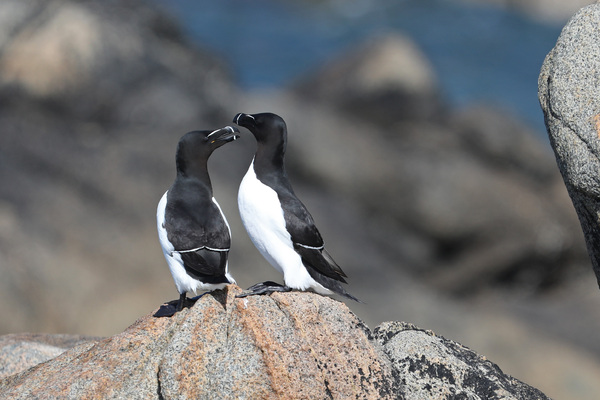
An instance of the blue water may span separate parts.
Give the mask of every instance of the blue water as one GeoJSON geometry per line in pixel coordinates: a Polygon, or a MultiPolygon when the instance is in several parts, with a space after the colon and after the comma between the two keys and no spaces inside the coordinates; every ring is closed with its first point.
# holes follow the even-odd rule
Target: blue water
{"type": "Polygon", "coordinates": [[[491,7],[460,4],[447,0],[340,0],[327,3],[319,2],[285,2],[281,0],[169,0],[160,3],[168,6],[183,23],[189,34],[200,45],[216,52],[230,64],[240,85],[249,89],[285,86],[314,69],[329,59],[374,35],[392,31],[404,32],[415,41],[429,58],[437,72],[444,94],[452,106],[459,107],[481,101],[499,105],[512,112],[543,135],[545,131],[542,114],[537,99],[537,79],[543,59],[554,45],[560,32],[560,26],[551,26],[530,20],[520,15],[491,7]]]}

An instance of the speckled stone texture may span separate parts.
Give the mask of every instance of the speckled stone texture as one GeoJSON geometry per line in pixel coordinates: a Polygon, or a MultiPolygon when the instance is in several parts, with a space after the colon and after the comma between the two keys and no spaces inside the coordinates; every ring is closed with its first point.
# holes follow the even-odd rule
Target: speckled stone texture
{"type": "Polygon", "coordinates": [[[542,393],[506,375],[495,365],[460,345],[408,324],[394,322],[384,323],[372,332],[342,303],[317,294],[293,292],[243,298],[234,297],[243,291],[231,284],[227,289],[203,295],[192,308],[187,308],[170,318],[155,318],[150,314],[140,319],[121,334],[99,341],[87,341],[46,362],[0,380],[0,399],[236,399],[421,399],[444,398],[487,399],[547,399],[542,393]]]}
{"type": "Polygon", "coordinates": [[[0,378],[17,373],[58,356],[70,348],[90,342],[94,342],[100,340],[100,338],[82,336],[78,335],[50,335],[40,334],[24,333],[22,334],[12,334],[0,336],[0,378]]]}
{"type": "Polygon", "coordinates": [[[581,223],[594,270],[600,283],[600,106],[600,31],[597,27],[600,23],[600,4],[596,3],[580,10],[565,26],[555,46],[547,56],[543,64],[539,78],[539,99],[544,112],[547,129],[560,171],[581,223]]]}
{"type": "Polygon", "coordinates": [[[378,344],[383,348],[385,354],[391,363],[394,377],[401,387],[405,399],[484,399],[489,400],[512,399],[526,399],[531,400],[547,398],[542,392],[525,384],[510,376],[503,373],[497,365],[460,344],[436,335],[431,331],[421,329],[411,324],[399,322],[386,322],[375,328],[373,335],[378,344]]]}

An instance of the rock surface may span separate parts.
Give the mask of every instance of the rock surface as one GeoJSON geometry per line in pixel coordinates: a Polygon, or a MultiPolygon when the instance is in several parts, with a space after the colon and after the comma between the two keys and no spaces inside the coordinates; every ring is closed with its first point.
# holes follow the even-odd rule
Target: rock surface
{"type": "Polygon", "coordinates": [[[56,357],[65,351],[71,348],[85,343],[99,340],[99,338],[88,337],[76,335],[56,334],[57,335],[35,334],[11,334],[9,335],[0,336],[0,378],[8,376],[25,370],[36,365],[56,357]]]}
{"type": "Polygon", "coordinates": [[[401,391],[406,399],[445,399],[454,398],[477,399],[543,399],[547,397],[539,391],[503,373],[497,365],[456,342],[438,336],[433,332],[420,329],[411,324],[399,322],[386,322],[375,328],[373,335],[392,365],[392,375],[401,381],[401,391]]]}
{"type": "Polygon", "coordinates": [[[441,398],[498,399],[547,399],[541,392],[505,374],[494,364],[461,345],[409,324],[392,322],[382,324],[372,332],[343,303],[311,293],[283,293],[239,299],[234,296],[242,292],[237,286],[229,286],[226,290],[204,295],[193,307],[168,318],[143,317],[121,334],[103,340],[86,342],[67,351],[56,358],[0,380],[0,399],[98,398],[191,399],[217,399],[221,398],[254,399],[278,398],[295,399],[430,399],[441,398]]]}
{"type": "Polygon", "coordinates": [[[579,11],[564,28],[555,46],[545,59],[539,78],[539,97],[551,143],[555,153],[558,166],[582,226],[595,274],[600,285],[600,81],[600,33],[597,29],[600,19],[600,4],[594,4],[579,11]]]}

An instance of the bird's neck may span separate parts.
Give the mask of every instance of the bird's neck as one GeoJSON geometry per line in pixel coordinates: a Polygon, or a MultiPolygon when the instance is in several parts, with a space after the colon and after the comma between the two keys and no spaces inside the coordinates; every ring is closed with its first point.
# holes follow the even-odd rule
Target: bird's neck
{"type": "Polygon", "coordinates": [[[269,174],[274,174],[280,176],[286,176],[284,161],[285,151],[285,143],[275,144],[265,144],[259,143],[257,149],[254,159],[254,169],[259,177],[269,174]]]}
{"type": "Polygon", "coordinates": [[[206,191],[208,195],[212,196],[212,186],[210,178],[208,171],[208,167],[206,162],[201,162],[195,161],[186,164],[183,168],[177,168],[177,178],[183,181],[194,182],[196,183],[206,191]]]}

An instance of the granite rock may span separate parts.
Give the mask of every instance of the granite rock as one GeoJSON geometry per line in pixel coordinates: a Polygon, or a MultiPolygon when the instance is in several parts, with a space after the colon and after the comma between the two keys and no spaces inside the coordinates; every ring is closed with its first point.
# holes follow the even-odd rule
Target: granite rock
{"type": "Polygon", "coordinates": [[[600,284],[600,92],[600,33],[597,29],[600,18],[600,4],[594,4],[580,10],[565,26],[555,46],[547,56],[543,64],[539,78],[539,98],[544,114],[548,133],[558,166],[580,221],[595,274],[600,284]]]}
{"type": "Polygon", "coordinates": [[[421,329],[409,323],[397,322],[386,322],[374,329],[373,336],[391,363],[394,376],[402,381],[402,393],[406,399],[444,399],[455,398],[492,400],[497,399],[546,399],[545,395],[539,391],[502,372],[498,366],[480,355],[458,343],[437,335],[431,331],[421,329]]]}
{"type": "Polygon", "coordinates": [[[99,340],[99,338],[76,335],[58,334],[52,335],[26,333],[22,334],[12,334],[0,336],[0,378],[18,373],[36,365],[56,357],[69,349],[82,344],[99,340]]]}
{"type": "Polygon", "coordinates": [[[494,364],[461,345],[409,324],[394,322],[385,323],[372,331],[342,303],[317,294],[294,292],[244,298],[234,297],[242,292],[239,287],[231,285],[224,290],[206,294],[192,306],[170,318],[157,318],[150,314],[140,319],[122,333],[100,341],[88,341],[26,371],[0,379],[0,399],[98,398],[109,399],[132,398],[157,399],[266,399],[275,398],[298,399],[418,399],[447,398],[492,399],[547,399],[541,392],[505,374],[494,364]]]}

